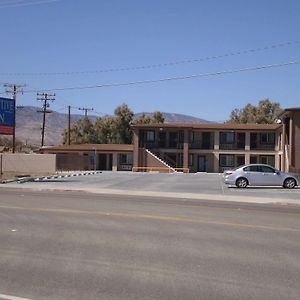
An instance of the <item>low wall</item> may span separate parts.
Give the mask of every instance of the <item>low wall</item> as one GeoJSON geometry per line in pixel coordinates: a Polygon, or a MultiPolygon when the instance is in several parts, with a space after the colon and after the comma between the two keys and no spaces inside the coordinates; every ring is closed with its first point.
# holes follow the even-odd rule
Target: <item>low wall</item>
{"type": "Polygon", "coordinates": [[[4,173],[19,174],[40,175],[38,174],[52,173],[56,172],[56,154],[20,154],[16,153],[14,154],[0,154],[0,172],[4,173]]]}

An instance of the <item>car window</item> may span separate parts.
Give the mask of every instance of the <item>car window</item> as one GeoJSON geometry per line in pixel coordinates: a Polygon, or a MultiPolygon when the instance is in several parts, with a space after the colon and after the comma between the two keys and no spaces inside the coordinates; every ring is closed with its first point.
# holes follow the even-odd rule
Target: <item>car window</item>
{"type": "Polygon", "coordinates": [[[275,173],[275,170],[273,168],[266,166],[261,166],[261,172],[268,173],[275,173]]]}
{"type": "Polygon", "coordinates": [[[259,166],[253,165],[255,166],[248,166],[243,169],[245,172],[259,172],[259,166]]]}
{"type": "Polygon", "coordinates": [[[250,171],[253,172],[259,172],[260,170],[259,171],[259,166],[255,166],[257,165],[253,166],[250,166],[250,171]]]}

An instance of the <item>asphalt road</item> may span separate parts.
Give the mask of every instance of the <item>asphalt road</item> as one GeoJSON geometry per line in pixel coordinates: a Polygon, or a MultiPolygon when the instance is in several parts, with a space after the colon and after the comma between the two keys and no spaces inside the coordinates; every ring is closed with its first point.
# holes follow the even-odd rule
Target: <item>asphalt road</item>
{"type": "Polygon", "coordinates": [[[97,195],[76,192],[37,192],[22,190],[7,190],[2,187],[0,197],[0,299],[14,299],[10,296],[37,300],[50,299],[223,299],[281,299],[300,299],[300,206],[287,206],[234,203],[225,202],[127,196],[97,195]]]}

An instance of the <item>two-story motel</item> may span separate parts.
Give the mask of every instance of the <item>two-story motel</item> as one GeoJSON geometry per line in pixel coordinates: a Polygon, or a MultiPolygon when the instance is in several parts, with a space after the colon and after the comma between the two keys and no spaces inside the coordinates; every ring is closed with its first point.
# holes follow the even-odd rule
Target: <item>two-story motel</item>
{"type": "Polygon", "coordinates": [[[150,171],[172,172],[177,171],[202,172],[220,172],[241,165],[251,163],[265,163],[286,171],[300,172],[300,108],[285,109],[278,118],[279,121],[273,124],[228,124],[211,123],[205,124],[179,123],[167,123],[151,125],[133,125],[133,145],[66,145],[51,147],[44,147],[40,152],[57,154],[58,169],[88,169],[150,171]]]}

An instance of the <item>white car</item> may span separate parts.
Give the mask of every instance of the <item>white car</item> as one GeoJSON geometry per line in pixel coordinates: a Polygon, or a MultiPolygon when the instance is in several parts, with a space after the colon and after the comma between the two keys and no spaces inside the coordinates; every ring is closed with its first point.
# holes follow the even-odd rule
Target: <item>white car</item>
{"type": "Polygon", "coordinates": [[[294,188],[299,185],[299,180],[295,174],[282,172],[276,169],[271,166],[263,164],[251,164],[247,165],[240,166],[232,170],[228,170],[223,173],[224,183],[230,185],[235,185],[239,188],[245,188],[249,185],[252,186],[282,186],[289,189],[294,188]]]}

